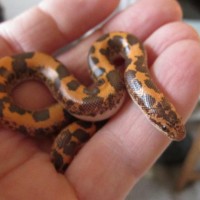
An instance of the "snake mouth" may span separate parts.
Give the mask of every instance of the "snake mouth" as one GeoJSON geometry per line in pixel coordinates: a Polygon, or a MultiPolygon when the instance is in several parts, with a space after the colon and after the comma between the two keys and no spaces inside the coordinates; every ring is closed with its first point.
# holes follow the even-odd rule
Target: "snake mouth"
{"type": "Polygon", "coordinates": [[[175,140],[180,141],[184,139],[186,135],[186,130],[184,126],[180,126],[176,131],[177,134],[175,140]]]}
{"type": "Polygon", "coordinates": [[[166,133],[168,137],[172,140],[176,141],[180,141],[184,139],[186,135],[186,131],[184,126],[180,125],[181,126],[176,127],[173,132],[168,133],[170,132],[168,132],[166,133]]]}

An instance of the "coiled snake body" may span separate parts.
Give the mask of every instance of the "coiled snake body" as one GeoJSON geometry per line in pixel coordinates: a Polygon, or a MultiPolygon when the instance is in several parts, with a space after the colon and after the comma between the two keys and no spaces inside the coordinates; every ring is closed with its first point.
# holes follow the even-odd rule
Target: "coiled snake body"
{"type": "Polygon", "coordinates": [[[174,107],[164,96],[155,85],[150,77],[146,61],[145,51],[142,45],[136,37],[130,34],[123,32],[114,32],[104,35],[95,42],[90,49],[88,58],[90,71],[95,83],[92,87],[86,87],[79,82],[74,76],[70,74],[64,65],[57,60],[50,56],[40,52],[28,53],[24,53],[17,55],[4,57],[0,59],[0,110],[1,124],[15,130],[34,136],[41,135],[45,135],[60,131],[63,127],[70,123],[56,138],[52,150],[52,160],[58,171],[64,171],[81,145],[87,141],[98,129],[95,123],[80,121],[100,121],[108,118],[115,114],[122,104],[125,98],[125,85],[130,96],[133,100],[139,106],[150,121],[155,126],[170,138],[176,140],[181,140],[185,134],[181,119],[174,107]],[[39,110],[34,111],[25,109],[15,104],[10,95],[13,88],[18,82],[27,79],[37,79],[42,80],[49,89],[57,102],[49,107],[39,110]],[[116,65],[125,65],[124,81],[120,71],[116,65]],[[71,123],[71,119],[70,114],[81,120],[71,123]]]}

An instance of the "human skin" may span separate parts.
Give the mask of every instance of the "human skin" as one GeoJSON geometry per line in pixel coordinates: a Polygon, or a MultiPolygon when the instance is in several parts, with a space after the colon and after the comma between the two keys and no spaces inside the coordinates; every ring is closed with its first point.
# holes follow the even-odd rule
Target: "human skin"
{"type": "MultiPolygon", "coordinates": [[[[96,134],[89,141],[80,151],[64,174],[57,173],[50,161],[49,155],[51,139],[47,139],[40,141],[6,129],[1,128],[0,135],[0,199],[12,200],[39,199],[43,200],[70,199],[120,200],[124,199],[137,182],[152,165],[171,141],[152,126],[137,106],[127,99],[121,110],[96,134]]],[[[153,78],[159,87],[174,104],[184,121],[188,119],[197,101],[200,90],[200,50],[198,34],[192,28],[181,21],[182,17],[181,9],[175,0],[141,0],[132,6],[113,17],[99,30],[83,40],[75,47],[58,57],[82,82],[89,84],[88,74],[85,72],[87,67],[86,56],[89,48],[93,41],[98,38],[101,34],[113,31],[125,31],[136,35],[145,45],[148,55],[148,64],[153,78]]],[[[36,7],[22,14],[16,18],[0,25],[0,56],[30,51],[43,51],[51,54],[61,47],[78,38],[108,16],[118,4],[118,0],[111,0],[104,5],[101,0],[80,0],[76,1],[64,0],[44,0],[36,7]]],[[[26,107],[34,109],[49,105],[53,101],[48,91],[38,83],[30,82],[19,87],[14,91],[13,95],[17,102],[26,107]],[[37,100],[35,93],[42,97],[37,100]]]]}

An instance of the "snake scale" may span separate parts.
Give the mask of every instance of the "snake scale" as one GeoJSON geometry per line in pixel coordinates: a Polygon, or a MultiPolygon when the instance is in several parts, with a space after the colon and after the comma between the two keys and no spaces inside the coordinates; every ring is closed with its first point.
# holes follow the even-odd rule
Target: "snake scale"
{"type": "Polygon", "coordinates": [[[89,51],[88,60],[90,73],[94,81],[93,85],[89,87],[82,85],[67,69],[63,64],[51,56],[40,52],[23,53],[16,55],[4,57],[0,59],[0,112],[1,124],[14,130],[33,136],[47,135],[60,132],[55,139],[52,149],[51,155],[51,159],[58,171],[64,172],[75,155],[82,145],[98,130],[100,126],[96,121],[102,121],[114,115],[119,109],[123,103],[126,95],[126,88],[131,98],[141,109],[153,125],[160,130],[171,139],[176,140],[181,140],[185,135],[185,131],[181,118],[176,111],[174,106],[168,101],[151,79],[147,65],[146,53],[142,44],[136,37],[128,33],[122,32],[113,32],[101,36],[91,47],[89,51]],[[18,84],[25,80],[34,79],[42,81],[47,87],[57,102],[50,106],[39,110],[32,110],[24,109],[21,105],[16,105],[11,95],[13,88],[18,84]],[[120,66],[124,66],[123,76],[120,66]]]}

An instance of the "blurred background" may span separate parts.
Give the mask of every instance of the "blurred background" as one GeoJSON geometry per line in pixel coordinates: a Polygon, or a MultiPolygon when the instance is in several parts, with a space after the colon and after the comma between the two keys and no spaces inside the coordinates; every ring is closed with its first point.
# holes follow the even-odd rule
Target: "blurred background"
{"type": "MultiPolygon", "coordinates": [[[[184,141],[179,143],[173,142],[163,154],[156,163],[145,175],[138,183],[134,189],[130,193],[126,200],[156,200],[154,199],[163,200],[200,200],[200,175],[197,170],[200,169],[199,159],[200,151],[200,105],[197,105],[196,109],[186,125],[187,131],[187,136],[184,141]]],[[[1,0],[0,3],[1,7],[0,12],[0,21],[10,19],[19,14],[30,7],[35,5],[41,1],[37,0],[22,0],[18,1],[8,0],[1,0]]],[[[184,21],[192,26],[200,33],[200,0],[179,0],[183,10],[184,14],[184,21]]],[[[135,2],[135,0],[122,0],[116,12],[126,8],[126,7],[135,2]]]]}

